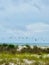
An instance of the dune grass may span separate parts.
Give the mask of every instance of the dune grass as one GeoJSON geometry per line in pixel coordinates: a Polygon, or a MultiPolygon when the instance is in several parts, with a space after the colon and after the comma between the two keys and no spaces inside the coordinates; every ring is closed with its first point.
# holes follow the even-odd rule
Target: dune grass
{"type": "Polygon", "coordinates": [[[3,65],[13,65],[8,63],[14,63],[14,65],[17,64],[17,65],[29,65],[29,64],[27,64],[28,61],[28,63],[31,62],[31,61],[35,63],[30,64],[30,65],[49,65],[49,48],[43,50],[42,48],[38,48],[38,47],[34,46],[34,48],[31,48],[30,46],[27,45],[26,48],[22,48],[20,51],[17,51],[18,48],[19,48],[18,46],[13,46],[13,45],[6,45],[4,44],[4,45],[0,45],[0,65],[2,65],[3,64],[3,65]],[[5,64],[4,64],[5,63],[5,64]],[[24,63],[24,64],[23,63],[24,63]],[[26,64],[25,64],[26,63],[26,64]],[[45,63],[45,64],[44,64],[45,63]]]}
{"type": "Polygon", "coordinates": [[[47,54],[43,54],[41,55],[28,53],[16,54],[15,55],[13,54],[1,53],[0,54],[0,59],[9,59],[7,60],[14,59],[18,59],[16,58],[23,59],[34,60],[39,61],[40,60],[45,61],[49,61],[49,57],[43,57],[48,55],[47,54]]]}

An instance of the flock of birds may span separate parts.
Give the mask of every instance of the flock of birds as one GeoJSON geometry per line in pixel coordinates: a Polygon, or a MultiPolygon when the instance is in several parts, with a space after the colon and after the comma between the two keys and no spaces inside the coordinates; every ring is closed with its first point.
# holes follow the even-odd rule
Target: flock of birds
{"type": "MultiPolygon", "coordinates": [[[[35,42],[39,40],[39,39],[31,37],[32,38],[26,37],[18,37],[16,38],[15,36],[16,41],[17,39],[22,40],[24,39],[25,40],[31,39],[35,41],[35,42]]],[[[12,37],[9,37],[9,39],[12,39],[12,37]]],[[[45,41],[43,38],[42,41],[45,41]]]]}

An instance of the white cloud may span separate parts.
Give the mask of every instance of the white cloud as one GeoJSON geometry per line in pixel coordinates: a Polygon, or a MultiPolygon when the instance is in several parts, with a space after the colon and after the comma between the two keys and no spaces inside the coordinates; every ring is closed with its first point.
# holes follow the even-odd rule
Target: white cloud
{"type": "Polygon", "coordinates": [[[14,29],[6,29],[6,33],[8,33],[8,35],[12,35],[12,37],[27,37],[28,36],[29,37],[34,35],[35,34],[39,33],[39,34],[47,32],[49,32],[49,24],[41,23],[32,23],[34,24],[30,24],[23,27],[27,30],[14,29]]]}
{"type": "Polygon", "coordinates": [[[30,24],[26,26],[27,30],[34,32],[44,32],[49,31],[49,24],[41,23],[32,23],[34,24],[30,24]]]}

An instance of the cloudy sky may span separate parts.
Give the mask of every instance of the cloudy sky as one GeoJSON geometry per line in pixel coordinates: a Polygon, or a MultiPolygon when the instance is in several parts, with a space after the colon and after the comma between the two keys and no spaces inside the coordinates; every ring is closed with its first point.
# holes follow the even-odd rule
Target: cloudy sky
{"type": "Polygon", "coordinates": [[[41,44],[46,43],[44,44],[48,43],[49,43],[49,0],[0,0],[0,42],[10,42],[14,43],[12,42],[25,43],[43,43],[41,44]]]}

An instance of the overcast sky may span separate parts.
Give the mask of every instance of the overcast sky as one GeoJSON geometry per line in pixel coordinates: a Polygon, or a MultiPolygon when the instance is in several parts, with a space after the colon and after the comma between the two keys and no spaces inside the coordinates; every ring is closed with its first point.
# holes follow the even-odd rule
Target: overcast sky
{"type": "Polygon", "coordinates": [[[0,42],[15,42],[22,43],[20,42],[25,43],[49,43],[49,0],[0,0],[0,42]]]}

